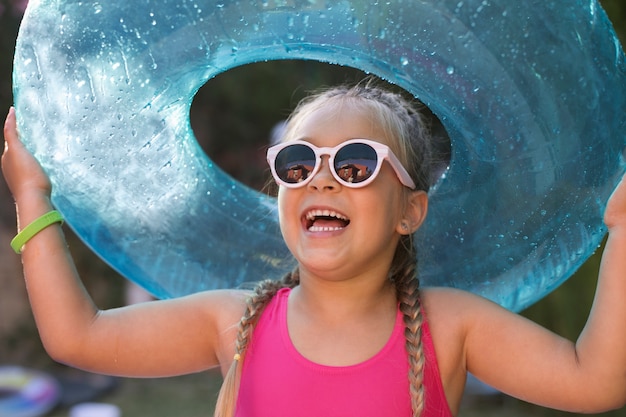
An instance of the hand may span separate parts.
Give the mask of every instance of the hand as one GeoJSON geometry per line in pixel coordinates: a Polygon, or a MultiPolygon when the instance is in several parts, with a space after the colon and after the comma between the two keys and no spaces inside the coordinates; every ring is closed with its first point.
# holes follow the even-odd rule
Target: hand
{"type": "Polygon", "coordinates": [[[49,179],[38,162],[34,157],[25,147],[19,139],[16,123],[15,109],[11,108],[6,119],[4,127],[5,148],[1,159],[2,171],[6,181],[16,201],[22,196],[34,193],[49,198],[51,191],[51,184],[49,179]]]}
{"type": "Polygon", "coordinates": [[[608,228],[612,229],[616,227],[626,227],[626,176],[621,178],[621,180],[608,201],[604,216],[604,221],[608,228]]]}

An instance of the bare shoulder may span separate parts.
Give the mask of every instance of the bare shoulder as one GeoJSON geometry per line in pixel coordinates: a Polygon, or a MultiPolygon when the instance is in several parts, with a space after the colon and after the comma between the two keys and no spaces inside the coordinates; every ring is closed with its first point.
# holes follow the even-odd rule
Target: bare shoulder
{"type": "Polygon", "coordinates": [[[518,321],[521,317],[486,298],[470,292],[452,288],[434,287],[421,290],[422,304],[435,340],[440,335],[447,335],[448,339],[443,342],[450,343],[449,337],[455,338],[455,342],[464,345],[477,327],[483,330],[501,322],[505,324],[518,321]]]}
{"type": "Polygon", "coordinates": [[[248,291],[231,289],[225,290],[211,290],[193,294],[183,298],[181,302],[189,305],[191,309],[198,311],[214,324],[217,331],[224,331],[230,327],[236,326],[243,315],[246,305],[246,301],[250,294],[248,291]]]}
{"type": "Polygon", "coordinates": [[[456,355],[461,354],[468,330],[476,319],[476,311],[491,307],[491,302],[479,296],[459,289],[440,287],[430,287],[421,289],[421,301],[435,346],[446,346],[445,354],[440,355],[437,349],[438,357],[450,354],[450,346],[458,346],[460,351],[453,352],[453,360],[461,359],[456,355]]]}
{"type": "Polygon", "coordinates": [[[451,410],[458,410],[464,389],[467,372],[467,349],[468,335],[472,333],[472,329],[484,313],[489,310],[500,307],[484,298],[469,292],[453,288],[434,287],[421,289],[421,300],[432,338],[442,382],[451,410]]]}
{"type": "Polygon", "coordinates": [[[211,290],[201,292],[187,296],[187,300],[199,306],[202,306],[210,311],[214,310],[224,315],[235,314],[241,315],[247,299],[251,293],[249,291],[236,289],[225,289],[223,290],[211,290]]]}
{"type": "Polygon", "coordinates": [[[201,311],[203,316],[211,323],[213,330],[217,336],[215,350],[215,354],[220,364],[223,374],[227,370],[233,357],[238,325],[246,309],[246,302],[250,294],[250,291],[229,289],[227,290],[214,290],[202,292],[185,297],[185,301],[190,303],[196,311],[201,311]]]}
{"type": "Polygon", "coordinates": [[[460,289],[441,287],[428,287],[420,290],[422,304],[427,315],[435,321],[444,320],[452,320],[458,323],[460,316],[468,317],[468,313],[477,309],[498,307],[496,304],[480,296],[460,289]]]}

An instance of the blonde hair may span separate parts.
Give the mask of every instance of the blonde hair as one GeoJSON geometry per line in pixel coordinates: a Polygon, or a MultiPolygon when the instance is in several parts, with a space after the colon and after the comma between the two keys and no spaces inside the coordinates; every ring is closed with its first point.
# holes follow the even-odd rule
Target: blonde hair
{"type": "MultiPolygon", "coordinates": [[[[377,86],[371,79],[351,87],[345,86],[337,87],[309,97],[299,104],[289,119],[282,140],[289,140],[300,124],[310,114],[323,106],[348,104],[358,111],[365,111],[384,132],[389,145],[407,170],[420,190],[428,191],[431,182],[430,169],[429,133],[421,114],[411,103],[400,95],[377,86]]],[[[411,235],[402,236],[395,252],[389,278],[395,285],[399,308],[403,315],[406,345],[409,363],[409,379],[411,403],[414,417],[420,417],[424,407],[425,390],[422,382],[425,362],[423,351],[421,332],[423,320],[419,294],[419,281],[417,275],[417,253],[411,235]]],[[[297,268],[279,281],[263,281],[256,288],[252,296],[248,299],[246,311],[239,324],[234,360],[226,376],[216,404],[215,417],[234,417],[238,393],[241,368],[253,329],[266,305],[282,287],[292,288],[299,284],[299,274],[297,268]]]]}

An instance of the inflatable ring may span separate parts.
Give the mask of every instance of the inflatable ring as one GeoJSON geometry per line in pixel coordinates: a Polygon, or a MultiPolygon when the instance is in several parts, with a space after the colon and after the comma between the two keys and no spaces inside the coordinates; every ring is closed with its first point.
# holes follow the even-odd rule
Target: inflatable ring
{"type": "Polygon", "coordinates": [[[419,235],[421,275],[424,285],[448,285],[477,292],[515,311],[525,307],[557,287],[597,248],[605,232],[601,219],[607,199],[624,171],[626,77],[623,51],[603,10],[595,0],[540,1],[480,0],[448,0],[385,2],[155,0],[37,1],[29,3],[18,37],[15,60],[15,101],[22,137],[52,176],[55,204],[81,239],[118,271],[160,297],[173,297],[201,290],[224,287],[282,274],[293,265],[279,233],[275,200],[248,189],[226,175],[200,150],[189,125],[189,109],[195,93],[207,80],[234,67],[265,60],[312,60],[354,67],[393,82],[418,97],[441,119],[451,139],[453,150],[450,168],[432,193],[430,217],[419,235]]]}
{"type": "Polygon", "coordinates": [[[61,390],[56,380],[50,376],[40,372],[15,366],[2,366],[0,369],[0,392],[3,394],[0,397],[0,417],[30,417],[43,416],[56,406],[60,400],[61,396],[61,390]]]}

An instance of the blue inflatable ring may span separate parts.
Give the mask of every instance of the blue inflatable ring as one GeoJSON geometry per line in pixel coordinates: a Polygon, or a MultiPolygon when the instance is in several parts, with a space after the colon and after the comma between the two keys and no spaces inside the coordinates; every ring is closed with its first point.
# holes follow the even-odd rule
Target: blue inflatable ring
{"type": "Polygon", "coordinates": [[[492,0],[415,0],[376,2],[351,1],[205,0],[59,0],[31,0],[18,36],[15,60],[15,99],[21,135],[52,176],[55,204],[81,238],[115,269],[159,297],[171,297],[280,275],[293,264],[279,234],[275,201],[241,185],[219,170],[199,147],[189,125],[189,110],[195,92],[212,77],[237,66],[265,60],[312,60],[354,67],[377,75],[409,91],[429,106],[444,124],[454,148],[450,168],[432,193],[429,219],[419,234],[422,284],[454,286],[479,293],[513,310],[520,310],[548,293],[574,272],[598,246],[605,232],[601,219],[606,201],[624,171],[626,77],[623,51],[603,10],[595,0],[528,1],[492,0]]]}

